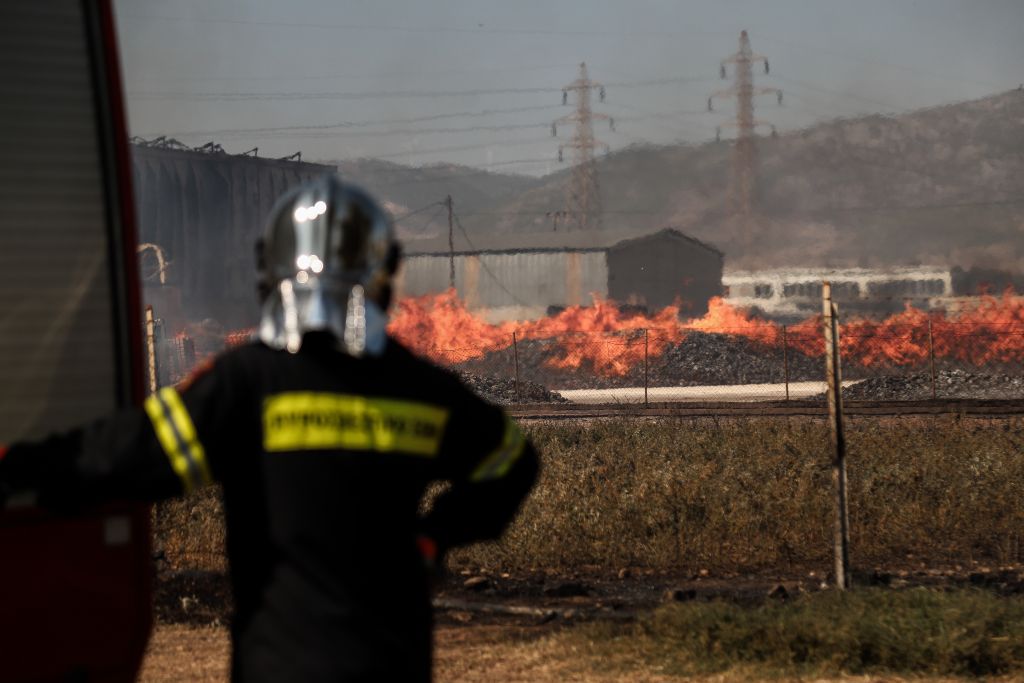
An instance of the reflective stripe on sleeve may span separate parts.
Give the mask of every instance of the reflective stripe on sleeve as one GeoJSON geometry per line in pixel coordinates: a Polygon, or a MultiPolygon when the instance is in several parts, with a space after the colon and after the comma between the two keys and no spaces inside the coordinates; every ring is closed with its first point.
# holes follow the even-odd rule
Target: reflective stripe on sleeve
{"type": "Polygon", "coordinates": [[[483,460],[470,477],[470,481],[479,482],[498,479],[506,475],[512,466],[519,458],[525,449],[526,441],[524,436],[515,422],[506,416],[504,434],[501,444],[483,460]]]}
{"type": "Polygon", "coordinates": [[[165,387],[146,399],[144,406],[147,413],[152,422],[158,440],[169,460],[172,468],[181,480],[186,493],[190,493],[201,486],[211,483],[212,479],[203,449],[192,421],[177,391],[172,387],[165,387]]]}

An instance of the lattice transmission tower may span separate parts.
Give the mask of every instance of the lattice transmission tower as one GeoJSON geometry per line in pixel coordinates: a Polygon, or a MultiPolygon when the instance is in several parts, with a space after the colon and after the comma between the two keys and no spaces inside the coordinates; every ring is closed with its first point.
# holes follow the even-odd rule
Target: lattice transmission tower
{"type": "Polygon", "coordinates": [[[607,152],[610,146],[595,138],[593,130],[593,120],[608,120],[611,131],[615,130],[613,117],[593,112],[591,106],[591,93],[597,89],[600,102],[605,100],[605,86],[589,78],[586,63],[580,63],[579,78],[562,88],[562,104],[567,105],[570,92],[576,98],[576,108],[574,113],[558,119],[552,123],[551,135],[557,137],[559,123],[575,123],[574,133],[569,141],[559,146],[558,159],[561,163],[565,158],[565,148],[573,151],[573,166],[567,189],[565,210],[556,216],[555,226],[559,217],[569,229],[600,229],[602,221],[602,211],[600,191],[594,155],[595,149],[600,148],[607,152]]]}
{"type": "MultiPolygon", "coordinates": [[[[765,75],[771,71],[767,57],[753,54],[747,30],[743,30],[740,35],[738,52],[720,62],[720,78],[727,79],[727,65],[734,65],[734,82],[731,87],[712,93],[708,98],[707,105],[708,111],[713,111],[713,99],[721,97],[736,97],[736,122],[723,123],[727,126],[734,126],[737,131],[734,147],[730,212],[739,222],[745,241],[750,239],[749,229],[755,201],[757,164],[756,131],[758,127],[768,127],[774,137],[776,133],[774,125],[754,118],[754,96],[764,94],[776,94],[778,104],[782,105],[783,93],[779,88],[754,86],[753,63],[763,62],[765,75]]],[[[721,126],[716,133],[716,140],[721,138],[721,126]]]]}

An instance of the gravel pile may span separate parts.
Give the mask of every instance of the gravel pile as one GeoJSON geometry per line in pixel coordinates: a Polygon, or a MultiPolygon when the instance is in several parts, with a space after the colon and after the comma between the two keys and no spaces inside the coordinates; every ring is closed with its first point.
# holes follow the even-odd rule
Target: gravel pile
{"type": "Polygon", "coordinates": [[[458,374],[463,383],[484,399],[499,405],[509,405],[517,403],[557,403],[568,402],[560,394],[551,391],[538,383],[520,380],[518,398],[515,380],[491,375],[479,375],[459,370],[458,374]]]}
{"type": "MultiPolygon", "coordinates": [[[[1006,399],[1024,399],[1024,375],[991,374],[955,369],[936,372],[936,393],[938,398],[1006,399]]],[[[866,379],[843,390],[843,399],[856,400],[924,400],[932,398],[931,377],[929,372],[916,374],[883,376],[866,379]]]]}
{"type": "MultiPolygon", "coordinates": [[[[769,347],[746,338],[721,334],[692,332],[677,344],[671,344],[658,355],[652,355],[648,362],[648,386],[734,385],[756,383],[782,383],[785,377],[783,351],[777,347],[769,347]]],[[[597,389],[644,386],[644,371],[642,359],[623,376],[610,376],[597,372],[587,361],[581,367],[565,369],[550,366],[551,361],[564,357],[564,349],[552,340],[526,340],[518,344],[519,372],[521,378],[543,386],[564,389],[597,389]]],[[[474,374],[512,377],[516,373],[512,349],[502,349],[488,354],[481,358],[459,364],[457,368],[474,374]]],[[[822,379],[824,371],[822,359],[808,356],[791,347],[788,352],[791,382],[822,379]]]]}
{"type": "MultiPolygon", "coordinates": [[[[781,348],[764,346],[743,337],[709,333],[692,333],[678,344],[669,347],[661,357],[650,361],[651,386],[719,385],[780,383],[785,381],[785,359],[781,348]]],[[[821,379],[824,372],[822,359],[810,357],[791,347],[788,351],[789,375],[791,382],[821,379]]]]}

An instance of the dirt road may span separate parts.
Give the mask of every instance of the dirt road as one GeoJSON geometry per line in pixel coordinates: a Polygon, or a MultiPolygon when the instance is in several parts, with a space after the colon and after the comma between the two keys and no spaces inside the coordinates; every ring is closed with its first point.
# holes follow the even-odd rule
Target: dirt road
{"type": "MultiPolygon", "coordinates": [[[[561,683],[570,681],[580,683],[753,683],[758,679],[749,674],[691,678],[663,675],[656,672],[639,670],[628,662],[585,659],[557,642],[555,630],[549,627],[499,624],[442,625],[437,630],[435,683],[561,683]]],[[[230,646],[227,629],[222,627],[177,625],[159,625],[154,631],[139,683],[227,683],[230,646]]],[[[925,683],[954,683],[957,679],[916,677],[911,679],[888,676],[853,676],[834,679],[799,679],[811,683],[874,683],[878,681],[925,683]]],[[[993,679],[1008,682],[1013,678],[993,679]]],[[[774,678],[770,680],[797,680],[774,678]]]]}
{"type": "MultiPolygon", "coordinates": [[[[600,671],[566,652],[559,652],[546,636],[552,632],[549,628],[490,624],[492,625],[440,626],[437,631],[435,679],[438,683],[492,683],[496,681],[511,683],[552,683],[566,681],[602,683],[666,683],[685,680],[633,671],[617,672],[600,671]]],[[[227,683],[230,647],[227,629],[223,627],[176,625],[159,625],[154,630],[139,683],[227,683]]]]}

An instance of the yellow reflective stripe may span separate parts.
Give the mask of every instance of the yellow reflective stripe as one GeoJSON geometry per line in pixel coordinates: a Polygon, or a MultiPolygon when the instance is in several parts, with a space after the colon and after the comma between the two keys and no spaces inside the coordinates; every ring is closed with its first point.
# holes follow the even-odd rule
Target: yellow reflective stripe
{"type": "Polygon", "coordinates": [[[185,492],[189,493],[201,486],[210,483],[212,479],[203,449],[193,424],[177,392],[172,387],[166,387],[146,399],[144,408],[152,423],[159,443],[165,452],[173,469],[182,482],[185,492]]]}
{"type": "Polygon", "coordinates": [[[187,447],[187,453],[199,474],[198,485],[207,485],[213,482],[204,450],[190,416],[180,396],[174,387],[165,387],[158,392],[170,409],[171,417],[187,447]]]}
{"type": "Polygon", "coordinates": [[[470,477],[471,481],[478,482],[502,478],[523,453],[526,443],[525,437],[514,421],[506,416],[505,421],[505,430],[501,444],[483,460],[470,477]]]}
{"type": "Polygon", "coordinates": [[[158,397],[154,393],[145,400],[144,407],[152,423],[158,440],[168,458],[172,468],[181,480],[186,494],[192,491],[191,477],[189,475],[189,464],[179,447],[179,442],[168,419],[164,414],[164,409],[158,397]]]}
{"type": "Polygon", "coordinates": [[[264,402],[263,419],[263,432],[264,451],[271,452],[336,449],[381,452],[396,452],[432,458],[438,454],[449,413],[446,409],[426,403],[343,394],[304,392],[289,392],[268,397],[264,402]]]}

